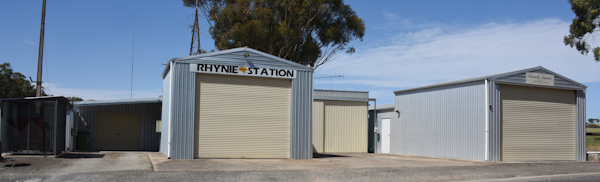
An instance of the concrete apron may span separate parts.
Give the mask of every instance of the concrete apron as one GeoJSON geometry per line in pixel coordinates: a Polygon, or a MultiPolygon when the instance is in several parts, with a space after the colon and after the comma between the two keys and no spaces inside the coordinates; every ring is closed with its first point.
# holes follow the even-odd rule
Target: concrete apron
{"type": "Polygon", "coordinates": [[[72,165],[64,166],[49,170],[50,173],[75,173],[98,172],[117,171],[140,170],[151,170],[152,167],[148,161],[149,160],[145,152],[130,152],[108,151],[103,151],[99,152],[92,152],[70,153],[65,157],[67,158],[76,159],[72,161],[72,165]]]}
{"type": "Polygon", "coordinates": [[[352,153],[325,155],[319,155],[312,159],[216,159],[169,159],[163,154],[159,152],[150,152],[148,154],[155,171],[245,171],[268,170],[313,170],[339,168],[363,168],[386,167],[419,167],[464,166],[487,165],[483,162],[457,160],[396,155],[364,153],[352,153]]]}

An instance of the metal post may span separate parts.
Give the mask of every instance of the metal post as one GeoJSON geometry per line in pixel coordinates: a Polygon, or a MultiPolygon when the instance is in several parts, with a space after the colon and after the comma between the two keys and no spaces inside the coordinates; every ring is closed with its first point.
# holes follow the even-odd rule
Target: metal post
{"type": "Polygon", "coordinates": [[[54,121],[54,128],[53,139],[54,137],[53,148],[54,155],[56,158],[57,153],[56,149],[57,143],[57,131],[58,125],[57,127],[58,117],[57,119],[58,111],[58,100],[55,100],[54,121]]]}
{"type": "Polygon", "coordinates": [[[26,151],[27,149],[26,153],[28,154],[29,152],[30,130],[30,126],[31,114],[30,109],[31,111],[30,102],[28,101],[26,101],[27,105],[27,134],[26,151]]]}
{"type": "Polygon", "coordinates": [[[43,52],[44,40],[44,36],[45,18],[46,0],[43,0],[42,15],[41,23],[40,36],[39,50],[38,57],[38,67],[36,85],[36,97],[41,97],[42,72],[43,52]]]}

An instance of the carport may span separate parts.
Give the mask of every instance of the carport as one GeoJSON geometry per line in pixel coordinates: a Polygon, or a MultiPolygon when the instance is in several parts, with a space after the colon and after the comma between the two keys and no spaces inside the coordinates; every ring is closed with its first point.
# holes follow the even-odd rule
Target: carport
{"type": "Polygon", "coordinates": [[[149,98],[147,99],[135,99],[115,100],[93,101],[82,101],[74,102],[75,118],[75,124],[78,129],[78,134],[75,148],[79,150],[88,150],[92,151],[107,150],[132,151],[158,151],[160,143],[160,132],[161,102],[161,98],[149,98]]]}

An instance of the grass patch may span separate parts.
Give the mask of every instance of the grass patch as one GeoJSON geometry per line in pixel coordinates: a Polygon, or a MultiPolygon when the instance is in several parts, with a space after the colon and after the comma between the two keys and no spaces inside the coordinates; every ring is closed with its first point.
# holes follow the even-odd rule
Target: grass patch
{"type": "Polygon", "coordinates": [[[597,136],[589,135],[587,136],[586,137],[586,143],[587,151],[600,151],[600,136],[597,136]]]}
{"type": "Polygon", "coordinates": [[[600,133],[600,128],[586,128],[586,133],[600,133]]]}

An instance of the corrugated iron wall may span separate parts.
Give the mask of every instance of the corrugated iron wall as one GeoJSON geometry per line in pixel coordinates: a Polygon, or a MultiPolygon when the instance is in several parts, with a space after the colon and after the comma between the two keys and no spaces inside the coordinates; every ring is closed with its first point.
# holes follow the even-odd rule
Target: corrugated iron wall
{"type": "Polygon", "coordinates": [[[501,109],[500,90],[500,86],[493,81],[488,82],[489,102],[489,131],[488,129],[489,137],[489,144],[488,149],[489,153],[489,157],[488,161],[500,161],[501,145],[501,109]]]}
{"type": "Polygon", "coordinates": [[[577,127],[576,152],[577,152],[576,156],[576,160],[579,161],[585,161],[587,160],[586,137],[586,132],[585,123],[587,118],[586,117],[586,91],[584,90],[577,90],[576,93],[577,99],[576,103],[577,111],[577,127]]]}
{"type": "Polygon", "coordinates": [[[171,159],[193,159],[194,145],[194,120],[195,98],[195,81],[196,73],[189,71],[189,63],[182,63],[174,62],[172,68],[171,76],[173,77],[171,99],[171,104],[172,102],[170,119],[171,125],[171,159]]]}
{"type": "Polygon", "coordinates": [[[298,70],[297,78],[292,80],[292,93],[291,128],[290,159],[309,159],[313,157],[312,148],[312,132],[313,102],[313,71],[302,71],[298,70]]]}
{"type": "Polygon", "coordinates": [[[161,128],[160,150],[165,156],[168,156],[168,138],[170,134],[171,134],[168,125],[169,127],[169,112],[170,104],[171,98],[170,100],[171,95],[170,91],[171,87],[171,73],[169,72],[163,79],[162,98],[161,121],[162,119],[161,128]]]}
{"type": "Polygon", "coordinates": [[[399,93],[396,94],[396,108],[400,113],[400,118],[392,119],[391,126],[391,153],[396,154],[412,155],[458,159],[477,160],[484,160],[485,144],[485,114],[482,109],[485,105],[485,85],[483,80],[479,81],[399,93]]]}
{"type": "MultiPolygon", "coordinates": [[[[143,104],[135,104],[113,105],[89,106],[79,106],[77,107],[82,116],[87,123],[87,127],[83,124],[78,124],[78,129],[81,130],[90,132],[89,147],[88,149],[93,151],[97,150],[96,145],[97,147],[97,114],[102,113],[134,113],[142,115],[141,132],[141,151],[159,151],[160,133],[156,133],[156,121],[161,119],[161,103],[145,103],[143,104]]],[[[76,122],[80,122],[80,117],[75,117],[78,121],[76,122]]]]}

